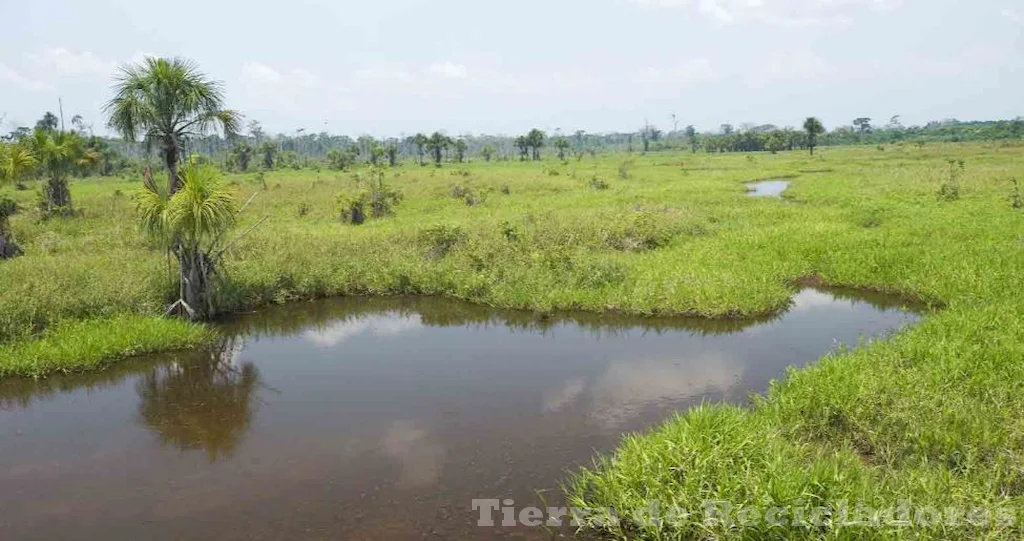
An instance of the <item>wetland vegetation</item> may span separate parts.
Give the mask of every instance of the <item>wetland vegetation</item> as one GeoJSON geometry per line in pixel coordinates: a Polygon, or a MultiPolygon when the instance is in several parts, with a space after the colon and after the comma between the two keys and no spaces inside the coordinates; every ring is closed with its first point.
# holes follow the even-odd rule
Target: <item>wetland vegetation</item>
{"type": "MultiPolygon", "coordinates": [[[[431,295],[546,315],[567,310],[648,316],[732,319],[778,314],[807,281],[901,295],[930,306],[927,318],[895,335],[791,371],[749,405],[707,404],[683,411],[647,432],[626,436],[619,448],[565,481],[570,504],[641,510],[651,498],[693,509],[709,499],[753,507],[845,500],[883,507],[898,497],[939,509],[980,507],[1016,515],[1024,498],[1024,322],[1024,286],[1024,216],[1017,178],[1024,174],[1024,148],[1013,122],[999,125],[1017,136],[966,143],[863,135],[872,145],[832,146],[821,122],[808,117],[804,139],[730,130],[704,137],[683,129],[668,138],[644,126],[637,149],[589,145],[585,136],[552,138],[536,129],[514,140],[483,145],[439,133],[397,141],[365,141],[319,154],[287,150],[250,127],[249,135],[212,154],[181,143],[203,141],[201,127],[241,128],[214,93],[197,89],[185,106],[143,102],[148,74],[125,72],[141,93],[120,92],[111,120],[127,136],[146,134],[164,149],[159,162],[114,155],[106,140],[62,129],[45,117],[33,133],[12,134],[0,149],[4,186],[0,194],[0,376],[40,376],[102,368],[115,359],[141,353],[196,347],[217,340],[215,328],[166,316],[168,309],[199,319],[287,302],[338,296],[431,295]],[[748,181],[786,178],[785,200],[746,196],[748,181]],[[131,116],[161,106],[186,113],[179,124],[151,125],[162,116],[131,116]],[[152,181],[161,167],[169,183],[152,181]]],[[[761,530],[695,523],[674,530],[663,525],[612,524],[598,517],[586,525],[599,533],[627,538],[870,538],[963,536],[964,526],[893,529],[770,527],[761,530]]],[[[1019,538],[1019,523],[989,521],[970,530],[977,537],[1019,538]]],[[[174,381],[169,374],[150,381],[153,394],[174,381]]],[[[149,64],[150,75],[175,67],[149,64]]]]}

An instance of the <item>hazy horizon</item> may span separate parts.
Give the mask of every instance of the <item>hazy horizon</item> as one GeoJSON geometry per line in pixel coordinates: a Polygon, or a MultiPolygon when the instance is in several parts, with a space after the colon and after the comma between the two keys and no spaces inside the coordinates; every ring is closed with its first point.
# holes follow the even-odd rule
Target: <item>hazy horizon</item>
{"type": "Polygon", "coordinates": [[[177,4],[169,23],[160,24],[160,6],[113,0],[82,4],[66,0],[29,4],[0,0],[9,25],[0,39],[0,132],[31,124],[63,98],[65,119],[79,113],[99,133],[107,133],[101,111],[118,65],[148,56],[180,56],[194,60],[208,76],[224,82],[228,106],[261,123],[268,133],[327,132],[334,134],[387,136],[444,130],[451,134],[519,134],[535,126],[548,131],[626,132],[649,122],[668,132],[676,114],[679,128],[693,123],[700,131],[714,131],[722,123],[798,126],[807,115],[819,116],[830,130],[865,115],[880,126],[898,114],[906,126],[949,118],[964,120],[1010,119],[1024,114],[1018,90],[1024,86],[1024,9],[1006,0],[983,0],[967,5],[951,0],[568,0],[554,4],[530,0],[499,8],[465,0],[391,0],[367,6],[297,0],[285,8],[260,0],[239,7],[186,0],[177,4]]]}

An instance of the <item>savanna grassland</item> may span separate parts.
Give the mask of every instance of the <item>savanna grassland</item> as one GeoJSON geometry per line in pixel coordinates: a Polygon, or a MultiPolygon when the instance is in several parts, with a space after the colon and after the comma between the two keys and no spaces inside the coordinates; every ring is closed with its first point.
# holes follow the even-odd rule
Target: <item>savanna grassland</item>
{"type": "MultiPolygon", "coordinates": [[[[267,220],[233,246],[222,267],[222,304],[233,311],[321,296],[411,294],[451,296],[486,305],[548,311],[562,309],[733,317],[783,310],[801,279],[894,292],[928,302],[934,310],[915,327],[794,372],[747,408],[713,405],[686,412],[643,435],[628,436],[617,452],[574,476],[566,487],[573,505],[638,510],[652,500],[696,510],[704,500],[725,500],[756,508],[843,500],[886,508],[901,498],[938,508],[984,506],[994,512],[1017,512],[1024,498],[1024,324],[1024,211],[1013,208],[1011,177],[1024,175],[1024,145],[1005,142],[822,148],[813,158],[804,152],[721,154],[670,152],[601,155],[562,161],[473,163],[421,167],[410,161],[385,172],[386,186],[402,195],[391,216],[356,225],[342,222],[339,194],[353,194],[371,182],[369,171],[293,170],[225,175],[241,202],[256,194],[237,229],[267,220]],[[783,199],[746,197],[744,181],[786,177],[792,182],[783,199]],[[949,160],[964,159],[962,171],[949,160]]],[[[160,317],[179,289],[164,251],[140,233],[133,200],[139,178],[87,178],[70,184],[79,216],[44,220],[29,210],[13,216],[10,227],[26,255],[0,263],[0,375],[32,375],[95,368],[132,353],[194,346],[210,338],[209,327],[160,317]]],[[[599,525],[592,525],[626,538],[801,538],[1020,537],[1019,527],[994,520],[976,527],[806,529],[799,526],[733,528],[692,522],[681,528],[599,525]]],[[[5,189],[24,209],[33,208],[35,193],[5,189]]]]}

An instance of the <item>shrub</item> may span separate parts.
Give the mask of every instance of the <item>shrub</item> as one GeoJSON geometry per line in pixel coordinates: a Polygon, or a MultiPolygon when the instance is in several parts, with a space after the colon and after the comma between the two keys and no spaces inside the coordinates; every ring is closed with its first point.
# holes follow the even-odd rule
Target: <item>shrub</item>
{"type": "Polygon", "coordinates": [[[940,187],[938,194],[939,198],[946,201],[954,201],[959,199],[960,195],[960,181],[965,170],[965,162],[961,159],[957,160],[951,159],[948,161],[949,167],[948,176],[940,187]]]}
{"type": "Polygon", "coordinates": [[[5,196],[0,198],[0,220],[5,220],[17,213],[18,209],[17,203],[11,198],[5,196]]]}
{"type": "Polygon", "coordinates": [[[513,242],[517,241],[520,235],[516,227],[512,223],[508,221],[504,221],[502,225],[502,234],[507,241],[513,242]]]}
{"type": "Polygon", "coordinates": [[[390,216],[393,212],[393,208],[401,202],[402,198],[402,194],[386,185],[384,181],[384,174],[383,170],[375,169],[370,172],[375,177],[371,181],[369,192],[369,203],[372,217],[379,218],[390,216]]]}
{"type": "Polygon", "coordinates": [[[1017,209],[1024,208],[1024,196],[1022,194],[1019,182],[1015,177],[1011,179],[1012,186],[1012,190],[1010,199],[1012,208],[1017,209]]]}
{"type": "MultiPolygon", "coordinates": [[[[677,232],[664,220],[659,220],[656,215],[648,211],[639,211],[634,214],[632,218],[625,227],[616,228],[606,232],[604,236],[604,245],[614,249],[624,251],[641,251],[653,249],[666,245],[677,232]]],[[[696,227],[692,234],[697,235],[704,234],[696,227]]]]}
{"type": "MultiPolygon", "coordinates": [[[[369,186],[352,194],[343,192],[336,196],[336,201],[340,209],[340,220],[357,225],[365,222],[367,210],[372,218],[382,218],[393,214],[394,208],[402,201],[402,194],[390,188],[384,181],[384,170],[372,166],[368,171],[369,181],[369,186]]],[[[355,173],[353,177],[357,185],[361,184],[365,178],[359,173],[355,173]]]]}
{"type": "Polygon", "coordinates": [[[591,180],[589,184],[590,188],[597,190],[605,190],[609,188],[609,186],[607,182],[595,176],[591,180]]]}
{"type": "Polygon", "coordinates": [[[627,270],[625,265],[616,261],[604,260],[588,260],[585,262],[576,262],[577,272],[576,284],[581,287],[590,288],[597,288],[609,285],[614,285],[622,283],[627,278],[627,270]]]}
{"type": "Polygon", "coordinates": [[[475,206],[482,203],[486,200],[486,194],[475,191],[470,187],[456,184],[451,187],[450,192],[452,198],[461,199],[465,202],[467,206],[475,206]]]}
{"type": "Polygon", "coordinates": [[[359,225],[365,222],[365,207],[368,194],[364,189],[354,194],[340,193],[335,197],[340,210],[340,219],[344,222],[359,225]]]}
{"type": "Polygon", "coordinates": [[[436,259],[442,258],[450,252],[454,247],[465,239],[466,235],[462,228],[456,225],[446,224],[436,224],[423,230],[420,235],[421,240],[428,245],[427,256],[436,259]]]}
{"type": "Polygon", "coordinates": [[[624,180],[628,179],[630,175],[630,170],[634,163],[632,159],[626,160],[621,163],[618,170],[620,178],[624,180]]]}
{"type": "Polygon", "coordinates": [[[451,197],[458,199],[464,199],[471,190],[468,186],[464,186],[457,184],[451,186],[450,191],[451,197]]]}
{"type": "Polygon", "coordinates": [[[5,259],[17,256],[22,253],[21,249],[15,243],[9,231],[8,218],[17,212],[17,205],[15,201],[7,197],[0,197],[0,259],[5,259]]]}

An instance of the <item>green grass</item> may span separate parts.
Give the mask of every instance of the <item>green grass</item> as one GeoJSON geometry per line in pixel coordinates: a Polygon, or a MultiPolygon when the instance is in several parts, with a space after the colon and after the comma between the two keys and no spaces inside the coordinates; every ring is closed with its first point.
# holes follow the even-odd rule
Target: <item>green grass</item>
{"type": "MultiPolygon", "coordinates": [[[[268,215],[266,224],[241,242],[226,263],[226,305],[234,310],[296,299],[345,294],[432,294],[460,298],[487,305],[547,311],[561,309],[717,317],[764,314],[785,308],[799,278],[815,276],[827,283],[901,293],[942,307],[919,324],[888,339],[793,372],[748,409],[714,405],[683,413],[646,434],[627,437],[619,450],[568,481],[572,503],[631,511],[656,498],[692,509],[711,498],[746,506],[848,500],[866,505],[893,504],[901,497],[926,505],[1019,510],[1024,489],[1024,324],[1018,314],[1024,313],[1024,212],[1011,207],[1011,177],[1022,175],[1024,145],[993,143],[820,149],[813,158],[801,153],[716,155],[677,153],[634,155],[625,180],[619,173],[624,154],[567,162],[468,164],[437,169],[408,163],[388,174],[387,182],[404,196],[393,217],[355,226],[340,222],[336,194],[358,189],[352,172],[278,171],[268,173],[264,192],[253,173],[228,176],[242,197],[261,191],[245,214],[249,223],[268,215]],[[746,197],[743,181],[783,177],[793,182],[784,200],[746,197]],[[937,196],[952,158],[966,160],[958,201],[943,201],[937,196]],[[454,184],[473,193],[473,204],[451,195],[454,184]]],[[[58,362],[79,362],[76,323],[158,315],[175,291],[162,254],[149,246],[135,228],[130,194],[138,180],[86,179],[71,185],[80,218],[40,221],[31,212],[13,217],[12,227],[27,256],[0,264],[0,339],[10,360],[47,344],[65,344],[58,362]]],[[[957,527],[885,529],[777,527],[773,529],[708,527],[698,522],[674,528],[622,529],[602,527],[610,535],[631,538],[800,538],[1021,537],[1019,528],[992,524],[969,531],[957,527]]],[[[112,341],[90,351],[121,354],[187,342],[185,328],[148,331],[140,326],[132,340],[112,341]]],[[[32,202],[31,192],[11,192],[25,206],[32,202]]]]}
{"type": "Polygon", "coordinates": [[[44,332],[35,340],[17,342],[0,346],[0,376],[20,376],[37,377],[56,372],[76,372],[102,369],[111,362],[128,356],[195,347],[212,341],[214,333],[204,326],[179,320],[126,315],[109,318],[63,322],[44,332]]]}

